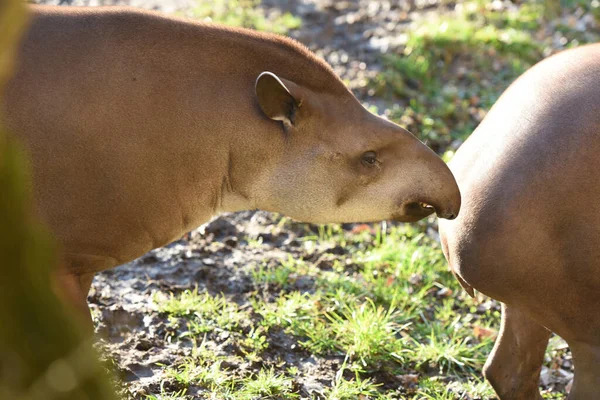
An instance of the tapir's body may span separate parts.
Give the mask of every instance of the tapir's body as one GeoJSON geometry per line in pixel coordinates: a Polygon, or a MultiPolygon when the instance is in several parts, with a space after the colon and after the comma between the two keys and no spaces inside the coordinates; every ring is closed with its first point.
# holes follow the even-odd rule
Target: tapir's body
{"type": "Polygon", "coordinates": [[[504,303],[502,328],[494,350],[484,372],[502,399],[539,399],[538,383],[540,368],[550,333],[546,328],[560,335],[569,343],[574,356],[575,380],[569,399],[585,400],[600,398],[600,44],[560,53],[540,63],[522,76],[505,92],[470,138],[459,149],[450,164],[459,184],[463,198],[462,214],[455,222],[440,221],[441,238],[450,266],[468,291],[474,288],[504,303]]]}
{"type": "Polygon", "coordinates": [[[405,130],[367,112],[328,66],[299,44],[284,37],[185,21],[122,8],[85,8],[34,7],[31,25],[18,54],[16,73],[7,87],[2,109],[8,126],[24,143],[31,156],[34,197],[41,215],[56,235],[65,253],[64,285],[74,288],[82,306],[94,273],[134,259],[149,250],[169,242],[221,212],[257,208],[281,212],[300,220],[314,222],[374,221],[391,218],[413,222],[435,211],[443,218],[457,215],[461,198],[451,173],[439,158],[405,130]]]}

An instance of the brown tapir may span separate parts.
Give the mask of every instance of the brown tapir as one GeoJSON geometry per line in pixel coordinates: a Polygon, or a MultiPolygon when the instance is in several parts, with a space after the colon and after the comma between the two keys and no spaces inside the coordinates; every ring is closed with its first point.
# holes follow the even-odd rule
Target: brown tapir
{"type": "Polygon", "coordinates": [[[35,8],[30,29],[20,49],[16,74],[8,85],[3,106],[7,125],[25,143],[33,163],[33,192],[40,214],[55,233],[64,250],[65,268],[59,279],[70,291],[71,301],[87,313],[86,298],[94,273],[135,259],[151,249],[170,242],[222,212],[257,208],[280,212],[299,220],[317,223],[385,220],[416,221],[435,211],[440,218],[455,218],[460,208],[460,194],[454,178],[442,160],[407,131],[366,111],[327,64],[289,38],[210,24],[206,25],[123,8],[35,8]]]}
{"type": "Polygon", "coordinates": [[[459,184],[463,199],[461,215],[453,222],[440,221],[441,241],[451,268],[471,295],[474,288],[504,303],[501,328],[495,347],[485,366],[484,373],[502,400],[541,398],[538,387],[540,370],[551,331],[563,337],[571,347],[576,375],[569,399],[588,400],[600,398],[600,45],[591,45],[559,53],[541,62],[523,75],[504,93],[474,133],[459,149],[450,164],[459,184]]]}

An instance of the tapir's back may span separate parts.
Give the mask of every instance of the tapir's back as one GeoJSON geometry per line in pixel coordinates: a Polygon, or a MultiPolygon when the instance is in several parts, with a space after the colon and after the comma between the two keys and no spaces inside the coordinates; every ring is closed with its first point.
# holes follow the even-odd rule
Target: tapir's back
{"type": "MultiPolygon", "coordinates": [[[[461,178],[465,190],[486,185],[488,191],[502,187],[495,195],[500,196],[488,205],[486,212],[510,205],[516,208],[521,199],[512,199],[516,195],[548,193],[549,197],[535,207],[524,205],[531,213],[550,202],[556,204],[558,191],[589,186],[588,178],[593,178],[598,172],[594,166],[600,166],[600,76],[600,44],[564,52],[540,63],[525,74],[506,91],[489,113],[483,122],[458,151],[450,164],[454,173],[461,178]],[[483,179],[485,184],[476,184],[483,179]],[[502,200],[502,206],[496,200],[502,200]]],[[[573,192],[567,192],[572,201],[573,192]]]]}
{"type": "MultiPolygon", "coordinates": [[[[563,52],[540,63],[525,74],[505,92],[479,127],[457,152],[450,165],[461,190],[463,203],[460,215],[455,221],[440,221],[442,240],[451,268],[470,285],[495,298],[509,303],[525,304],[529,311],[536,312],[548,327],[562,326],[559,320],[568,310],[581,307],[600,311],[600,296],[593,295],[600,289],[600,141],[600,44],[563,52]],[[555,303],[555,293],[561,293],[562,314],[544,309],[545,305],[555,303]]],[[[589,335],[598,335],[589,330],[589,335]]],[[[560,332],[568,336],[571,332],[560,332]]]]}

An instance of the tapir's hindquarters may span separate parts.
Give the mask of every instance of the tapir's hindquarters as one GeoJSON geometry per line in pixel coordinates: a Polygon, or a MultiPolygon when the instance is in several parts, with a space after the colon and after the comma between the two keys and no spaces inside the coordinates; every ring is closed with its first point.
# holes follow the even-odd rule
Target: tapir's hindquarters
{"type": "Polygon", "coordinates": [[[457,152],[450,164],[462,193],[462,212],[455,221],[440,221],[441,240],[451,268],[469,286],[505,303],[501,333],[486,367],[486,373],[502,400],[533,398],[523,393],[537,392],[537,382],[547,340],[546,327],[569,342],[574,357],[575,379],[569,399],[596,399],[600,387],[600,189],[600,45],[592,45],[561,53],[538,64],[516,81],[495,104],[479,127],[457,152]]]}

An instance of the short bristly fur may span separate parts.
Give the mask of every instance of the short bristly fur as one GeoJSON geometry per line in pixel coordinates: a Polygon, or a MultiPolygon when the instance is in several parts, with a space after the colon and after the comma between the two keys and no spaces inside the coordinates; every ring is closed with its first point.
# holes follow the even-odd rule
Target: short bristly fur
{"type": "Polygon", "coordinates": [[[222,212],[261,208],[311,222],[375,221],[390,218],[409,221],[419,219],[436,210],[441,217],[455,217],[460,205],[460,193],[445,163],[405,130],[366,111],[327,64],[296,42],[280,36],[187,21],[123,8],[85,8],[35,7],[30,31],[21,46],[16,74],[8,86],[4,104],[5,119],[14,133],[24,141],[32,157],[35,199],[41,215],[56,234],[64,249],[66,270],[60,278],[82,310],[93,273],[127,262],[158,246],[164,245],[222,212]]]}

